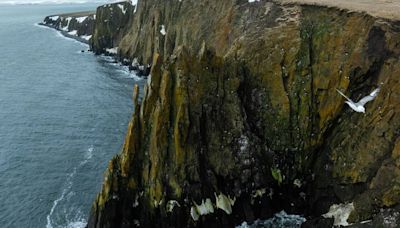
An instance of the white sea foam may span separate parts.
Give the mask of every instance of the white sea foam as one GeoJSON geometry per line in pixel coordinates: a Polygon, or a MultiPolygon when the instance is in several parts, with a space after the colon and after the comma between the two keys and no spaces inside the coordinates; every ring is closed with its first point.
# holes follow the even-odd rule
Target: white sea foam
{"type": "Polygon", "coordinates": [[[85,228],[87,224],[87,221],[85,220],[81,221],[73,221],[68,223],[66,227],[67,228],[85,228]]]}
{"type": "MultiPolygon", "coordinates": [[[[94,146],[92,145],[85,151],[84,158],[67,176],[66,183],[66,185],[61,194],[57,199],[53,201],[53,204],[51,208],[49,213],[46,218],[47,221],[46,228],[53,228],[53,223],[52,219],[51,219],[53,215],[55,210],[61,201],[63,201],[67,196],[67,199],[69,195],[74,194],[71,190],[73,183],[73,179],[76,174],[77,174],[77,170],[86,164],[93,156],[94,146]]],[[[67,227],[76,228],[85,227],[86,225],[86,220],[82,218],[82,213],[78,210],[77,214],[75,215],[76,219],[72,219],[75,221],[69,221],[67,227]]]]}
{"type": "Polygon", "coordinates": [[[266,227],[283,227],[300,228],[302,223],[303,223],[307,220],[305,218],[300,216],[300,215],[287,214],[284,210],[280,212],[275,214],[272,218],[265,220],[257,220],[249,224],[247,222],[243,222],[241,225],[236,226],[236,228],[247,228],[266,227]]]}
{"type": "Polygon", "coordinates": [[[74,218],[67,219],[67,226],[66,224],[65,228],[82,228],[86,227],[87,224],[87,220],[85,218],[86,216],[79,210],[76,212],[75,210],[71,210],[74,214],[72,217],[74,218]]]}
{"type": "Polygon", "coordinates": [[[40,23],[34,23],[33,26],[46,29],[53,30],[55,30],[47,26],[39,24],[40,23]]]}
{"type": "Polygon", "coordinates": [[[86,162],[92,158],[93,156],[94,147],[93,145],[89,147],[85,154],[85,160],[83,161],[87,161],[86,162]]]}
{"type": "Polygon", "coordinates": [[[138,76],[135,72],[129,70],[129,67],[121,64],[122,63],[116,62],[115,63],[115,59],[113,57],[109,56],[101,55],[100,58],[102,58],[107,64],[112,66],[116,68],[117,71],[122,73],[126,75],[130,78],[134,79],[136,81],[142,80],[142,78],[138,76]]]}
{"type": "Polygon", "coordinates": [[[143,79],[140,77],[136,75],[138,74],[134,73],[136,72],[130,71],[128,66],[119,65],[118,67],[122,68],[118,70],[120,72],[126,75],[130,78],[132,78],[137,81],[143,79]]]}
{"type": "MultiPolygon", "coordinates": [[[[61,31],[56,30],[47,26],[38,24],[39,23],[35,23],[34,26],[36,27],[48,29],[54,31],[57,37],[60,37],[64,39],[78,43],[83,46],[88,47],[89,47],[89,45],[85,43],[81,42],[77,40],[63,35],[61,31]]],[[[80,37],[84,39],[88,37],[80,37]]],[[[70,35],[72,35],[71,33],[70,35]]]]}
{"type": "Polygon", "coordinates": [[[61,33],[61,31],[56,30],[52,30],[56,32],[56,36],[62,38],[66,40],[72,41],[86,47],[90,46],[89,45],[85,43],[78,41],[75,39],[65,36],[61,33]]]}
{"type": "Polygon", "coordinates": [[[104,56],[103,54],[102,58],[107,62],[111,63],[115,62],[115,59],[113,57],[109,56],[104,56]]]}

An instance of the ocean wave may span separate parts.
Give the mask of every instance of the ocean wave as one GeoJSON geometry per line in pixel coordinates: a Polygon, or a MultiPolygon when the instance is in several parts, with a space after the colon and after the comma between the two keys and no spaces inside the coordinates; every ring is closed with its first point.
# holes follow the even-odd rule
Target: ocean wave
{"type": "Polygon", "coordinates": [[[122,66],[122,69],[118,70],[118,71],[123,73],[129,77],[130,78],[134,79],[136,81],[142,80],[142,78],[138,76],[135,72],[129,70],[129,67],[125,66],[122,66]]]}
{"type": "Polygon", "coordinates": [[[238,228],[252,228],[265,227],[269,227],[284,228],[282,227],[291,228],[300,228],[301,226],[306,220],[305,218],[299,215],[288,214],[284,211],[275,214],[272,218],[265,220],[257,220],[252,223],[248,224],[247,222],[244,222],[240,225],[235,227],[238,228]]]}
{"type": "Polygon", "coordinates": [[[87,224],[87,221],[85,220],[81,221],[73,221],[68,223],[66,227],[67,228],[85,228],[87,224]]]}
{"type": "Polygon", "coordinates": [[[83,46],[88,47],[89,45],[85,43],[81,42],[77,40],[63,35],[62,32],[54,29],[52,30],[56,32],[56,36],[59,37],[60,37],[66,40],[72,41],[76,43],[81,44],[83,46]]]}
{"type": "Polygon", "coordinates": [[[76,212],[72,219],[67,220],[67,224],[62,228],[82,228],[86,227],[87,223],[87,220],[83,217],[85,217],[81,211],[79,209],[77,213],[76,212]]]}
{"type": "Polygon", "coordinates": [[[124,65],[120,62],[116,62],[116,59],[113,57],[112,56],[100,55],[100,57],[106,64],[116,68],[117,71],[124,74],[129,78],[131,78],[135,80],[136,81],[143,80],[143,78],[138,76],[135,72],[130,70],[128,66],[124,65]]]}
{"type": "MultiPolygon", "coordinates": [[[[55,210],[61,201],[63,201],[67,196],[67,200],[69,198],[68,196],[75,193],[71,192],[71,190],[73,183],[73,179],[76,174],[78,169],[85,165],[93,156],[94,146],[92,145],[85,151],[84,158],[67,176],[66,185],[61,194],[57,199],[53,201],[53,204],[48,215],[46,217],[47,222],[46,227],[47,228],[54,228],[53,224],[52,217],[55,211],[55,210]]],[[[66,227],[71,228],[76,228],[85,227],[86,225],[86,221],[83,217],[82,219],[82,214],[78,209],[78,211],[75,215],[73,221],[69,221],[66,227]]],[[[55,226],[58,227],[60,226],[55,226]]]]}
{"type": "MultiPolygon", "coordinates": [[[[124,65],[119,62],[116,62],[115,58],[111,56],[109,56],[101,55],[100,58],[107,64],[112,66],[116,68],[117,71],[122,73],[126,75],[128,78],[132,78],[136,81],[142,80],[142,78],[138,76],[134,71],[129,70],[129,67],[124,65]]],[[[47,26],[41,25],[39,23],[35,23],[34,26],[42,28],[50,29],[55,32],[56,36],[71,41],[78,43],[87,48],[89,45],[72,38],[63,35],[61,31],[51,28],[47,26]]],[[[80,51],[76,52],[82,54],[87,53],[89,52],[85,52],[80,51]]]]}
{"type": "Polygon", "coordinates": [[[50,29],[48,30],[53,30],[53,29],[47,26],[42,25],[39,23],[34,23],[33,26],[41,28],[50,29]]]}
{"type": "Polygon", "coordinates": [[[66,40],[72,41],[76,43],[78,43],[85,47],[88,47],[89,45],[85,43],[81,42],[77,40],[63,35],[62,32],[53,28],[47,27],[49,26],[42,25],[38,23],[35,23],[33,26],[45,29],[49,29],[53,31],[54,31],[56,36],[62,38],[66,40]]]}
{"type": "Polygon", "coordinates": [[[92,146],[90,146],[87,150],[85,154],[85,160],[84,160],[86,164],[93,156],[93,153],[94,149],[93,144],[92,146]]]}

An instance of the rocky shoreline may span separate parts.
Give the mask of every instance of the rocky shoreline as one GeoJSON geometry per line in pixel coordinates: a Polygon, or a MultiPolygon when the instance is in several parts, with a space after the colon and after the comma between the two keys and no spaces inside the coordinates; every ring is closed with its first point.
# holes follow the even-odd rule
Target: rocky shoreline
{"type": "Polygon", "coordinates": [[[38,24],[52,28],[53,28],[59,31],[65,36],[79,41],[84,43],[89,44],[89,41],[93,34],[94,25],[96,17],[95,12],[90,12],[84,11],[86,12],[80,12],[65,14],[46,16],[42,22],[38,24]]]}
{"type": "Polygon", "coordinates": [[[95,54],[113,54],[125,64],[149,77],[142,102],[137,97],[139,88],[135,87],[134,101],[135,111],[129,125],[123,150],[110,161],[102,188],[92,207],[88,227],[230,227],[271,217],[282,209],[291,214],[302,214],[308,219],[302,227],[326,227],[339,226],[362,227],[394,227],[400,223],[400,131],[400,83],[397,78],[400,67],[400,29],[398,21],[366,12],[323,4],[316,5],[301,1],[268,1],[228,0],[172,1],[140,0],[137,5],[129,2],[109,4],[97,8],[90,45],[95,54]],[[366,104],[366,114],[355,113],[347,107],[337,89],[356,101],[379,87],[380,91],[376,99],[366,104]]]}
{"type": "Polygon", "coordinates": [[[88,11],[46,16],[43,21],[39,23],[39,25],[46,26],[57,30],[64,36],[89,45],[90,47],[89,51],[93,52],[97,55],[101,55],[112,56],[118,62],[125,66],[129,66],[129,71],[135,71],[138,76],[148,76],[150,70],[150,66],[141,65],[134,59],[121,58],[118,54],[118,48],[112,44],[120,42],[117,33],[122,30],[136,8],[131,2],[124,1],[110,4],[106,4],[98,7],[97,11],[88,11]],[[101,38],[92,39],[93,35],[101,32],[101,38]],[[96,15],[98,14],[100,18],[96,20],[96,15]],[[107,28],[100,28],[107,25],[107,28]],[[105,30],[108,34],[103,34],[105,30]],[[106,19],[111,17],[113,20],[106,19]],[[111,27],[110,31],[107,30],[111,27]],[[112,24],[107,24],[109,22],[112,24]]]}
{"type": "MultiPolygon", "coordinates": [[[[66,37],[69,38],[76,40],[82,43],[88,44],[89,46],[89,40],[82,38],[78,36],[69,34],[67,31],[58,30],[59,29],[57,29],[61,34],[66,37]]],[[[45,23],[41,22],[42,23],[38,23],[38,25],[45,26],[50,28],[55,29],[54,27],[45,23]]]]}

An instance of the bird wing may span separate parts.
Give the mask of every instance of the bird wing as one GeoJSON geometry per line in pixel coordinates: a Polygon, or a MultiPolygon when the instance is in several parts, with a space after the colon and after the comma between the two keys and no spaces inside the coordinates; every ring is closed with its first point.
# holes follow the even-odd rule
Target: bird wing
{"type": "Polygon", "coordinates": [[[356,103],[363,106],[368,102],[374,100],[378,94],[380,90],[379,86],[377,89],[376,89],[367,96],[363,98],[359,101],[356,103]]]}
{"type": "Polygon", "coordinates": [[[349,102],[354,103],[354,102],[340,91],[341,90],[336,89],[339,94],[346,98],[349,102]]]}

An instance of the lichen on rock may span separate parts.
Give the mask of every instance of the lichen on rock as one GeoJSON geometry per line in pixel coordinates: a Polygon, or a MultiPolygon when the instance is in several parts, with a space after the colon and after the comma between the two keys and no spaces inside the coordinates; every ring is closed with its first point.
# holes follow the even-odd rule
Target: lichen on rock
{"type": "Polygon", "coordinates": [[[95,51],[118,46],[118,56],[128,59],[133,63],[150,67],[149,76],[142,101],[138,100],[136,86],[134,100],[135,110],[129,125],[122,152],[110,162],[101,191],[93,205],[88,227],[135,227],[138,223],[145,227],[183,227],[216,226],[232,227],[246,221],[269,217],[281,210],[316,217],[328,212],[331,205],[352,202],[353,207],[346,221],[354,223],[373,218],[382,207],[393,207],[400,203],[398,179],[399,149],[399,80],[400,29],[398,23],[361,13],[326,7],[263,1],[255,3],[228,0],[176,1],[140,0],[136,12],[123,19],[111,15],[110,7],[98,8],[95,33],[92,43],[95,51]],[[366,115],[354,112],[346,106],[336,89],[343,91],[356,101],[377,86],[382,90],[375,100],[367,104],[366,115]],[[206,199],[213,199],[214,213],[202,213],[205,209],[212,210],[206,199]],[[170,199],[176,200],[180,206],[171,209],[170,199]],[[159,32],[163,24],[168,30],[164,35],[159,32]],[[264,188],[263,194],[253,195],[264,188]],[[122,25],[110,27],[114,23],[122,25]]]}

